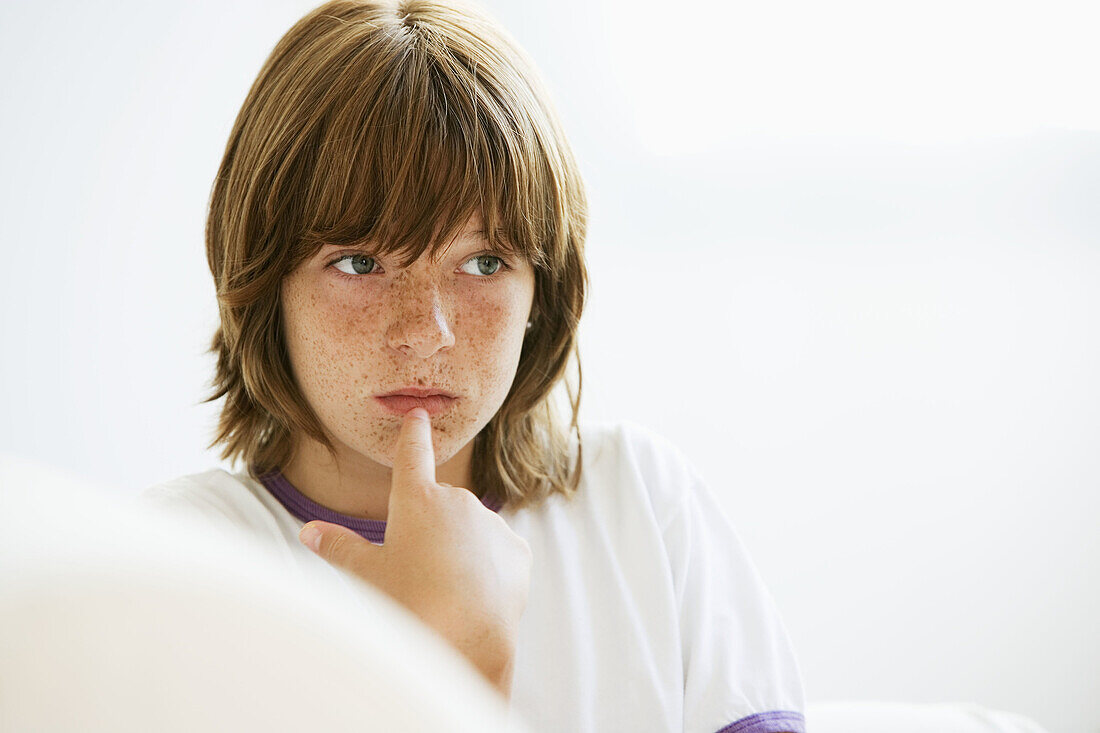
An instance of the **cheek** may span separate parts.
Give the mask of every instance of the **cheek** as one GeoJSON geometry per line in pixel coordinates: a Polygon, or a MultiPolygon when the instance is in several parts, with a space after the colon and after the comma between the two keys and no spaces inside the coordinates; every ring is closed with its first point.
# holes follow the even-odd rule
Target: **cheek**
{"type": "Polygon", "coordinates": [[[517,358],[521,347],[531,303],[530,293],[523,286],[518,286],[471,296],[462,308],[457,310],[454,326],[457,340],[465,340],[470,351],[478,353],[480,359],[487,363],[495,363],[499,365],[511,365],[517,358]]]}
{"type": "Polygon", "coordinates": [[[285,308],[288,349],[299,383],[306,389],[313,387],[338,390],[347,383],[347,376],[360,371],[365,358],[369,364],[373,361],[381,342],[376,332],[384,311],[377,301],[366,303],[347,298],[347,293],[326,284],[316,289],[289,295],[285,308]]]}
{"type": "Polygon", "coordinates": [[[496,411],[507,395],[514,381],[522,348],[530,306],[530,298],[521,292],[495,293],[484,297],[473,307],[466,310],[462,322],[456,321],[456,340],[463,345],[461,360],[471,380],[478,385],[483,400],[478,410],[486,418],[496,411]]]}
{"type": "Polygon", "coordinates": [[[508,341],[514,329],[516,321],[523,317],[515,303],[510,298],[488,295],[470,299],[462,308],[457,309],[454,321],[454,327],[457,335],[465,334],[471,341],[472,345],[502,344],[508,341]]]}

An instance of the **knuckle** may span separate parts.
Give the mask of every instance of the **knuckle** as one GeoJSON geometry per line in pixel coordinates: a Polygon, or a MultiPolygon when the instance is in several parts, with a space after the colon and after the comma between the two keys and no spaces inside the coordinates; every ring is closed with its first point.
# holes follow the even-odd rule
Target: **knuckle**
{"type": "Polygon", "coordinates": [[[418,462],[413,456],[405,455],[397,458],[398,467],[402,472],[407,474],[415,471],[418,466],[418,462]]]}
{"type": "Polygon", "coordinates": [[[476,500],[476,496],[470,491],[463,487],[456,486],[446,483],[437,482],[435,485],[441,493],[448,497],[451,497],[450,501],[461,502],[466,502],[472,499],[476,500]]]}
{"type": "Polygon", "coordinates": [[[338,562],[342,561],[346,555],[348,546],[346,533],[340,532],[335,535],[329,542],[326,550],[324,556],[331,561],[338,562]]]}
{"type": "Polygon", "coordinates": [[[428,444],[421,435],[414,432],[406,437],[405,447],[410,455],[419,455],[430,449],[428,444]]]}
{"type": "Polygon", "coordinates": [[[452,487],[452,491],[456,492],[460,499],[471,512],[483,511],[496,516],[492,511],[485,507],[481,499],[471,491],[467,489],[459,487],[452,487]]]}

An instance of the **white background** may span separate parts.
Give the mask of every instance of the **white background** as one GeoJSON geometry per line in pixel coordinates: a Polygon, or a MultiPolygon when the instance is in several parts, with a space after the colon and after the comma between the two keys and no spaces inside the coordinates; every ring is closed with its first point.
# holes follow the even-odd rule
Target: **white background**
{"type": "MultiPolygon", "coordinates": [[[[1063,2],[771,3],[497,0],[485,3],[537,61],[558,106],[589,188],[591,301],[583,326],[584,418],[634,420],[667,435],[694,460],[719,494],[779,603],[800,657],[809,700],[970,701],[1031,716],[1054,733],[1100,732],[1100,96],[1094,91],[1100,58],[1089,4],[1063,2]]],[[[268,51],[311,2],[7,2],[0,7],[2,217],[0,451],[64,469],[120,494],[213,466],[218,456],[207,449],[218,406],[201,404],[214,363],[206,353],[217,314],[203,247],[204,208],[232,121],[268,51]]]]}

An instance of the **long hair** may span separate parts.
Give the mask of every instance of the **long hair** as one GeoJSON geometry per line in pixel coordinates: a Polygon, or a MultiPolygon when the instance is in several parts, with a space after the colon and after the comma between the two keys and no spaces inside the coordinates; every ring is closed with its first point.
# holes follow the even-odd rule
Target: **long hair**
{"type": "Polygon", "coordinates": [[[212,191],[206,230],[207,258],[216,286],[221,320],[210,349],[218,359],[208,402],[226,397],[211,447],[222,445],[222,459],[242,460],[253,478],[287,463],[293,454],[293,435],[307,435],[336,453],[321,424],[295,382],[286,347],[279,298],[281,280],[325,244],[347,246],[369,241],[380,254],[398,253],[404,266],[451,240],[474,212],[481,214],[491,244],[512,250],[533,264],[535,279],[532,322],[523,344],[514,382],[500,409],[474,439],[472,477],[481,494],[513,508],[539,503],[554,492],[572,497],[580,480],[581,456],[577,419],[582,383],[576,335],[589,283],[583,254],[588,207],[580,173],[548,95],[530,59],[504,30],[477,7],[433,0],[337,0],[318,7],[296,23],[276,45],[251,88],[236,119],[212,191]],[[564,383],[571,419],[563,425],[553,389],[564,383]],[[577,365],[575,390],[566,375],[570,361],[577,365]],[[572,433],[576,434],[576,462],[569,460],[572,433]]]}

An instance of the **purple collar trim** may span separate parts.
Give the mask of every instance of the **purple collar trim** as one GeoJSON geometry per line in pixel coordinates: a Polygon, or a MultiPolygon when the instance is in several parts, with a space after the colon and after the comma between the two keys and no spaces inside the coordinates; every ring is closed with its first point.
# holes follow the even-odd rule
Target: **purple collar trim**
{"type": "MultiPolygon", "coordinates": [[[[386,520],[376,520],[353,517],[334,511],[315,502],[304,495],[285,478],[279,470],[276,469],[258,477],[261,484],[295,517],[305,523],[314,520],[320,520],[345,526],[375,544],[382,544],[384,537],[386,525],[386,520]]],[[[499,502],[489,501],[482,499],[483,504],[492,511],[498,512],[501,506],[499,502]]]]}

